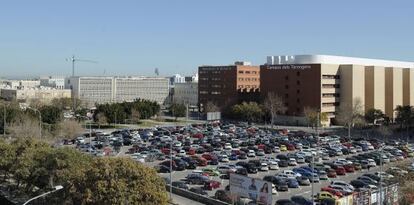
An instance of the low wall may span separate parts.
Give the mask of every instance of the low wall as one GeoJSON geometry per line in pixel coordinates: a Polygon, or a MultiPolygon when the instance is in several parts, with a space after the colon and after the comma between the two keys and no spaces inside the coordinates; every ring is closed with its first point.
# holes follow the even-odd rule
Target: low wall
{"type": "MultiPolygon", "coordinates": [[[[204,196],[191,192],[190,191],[175,187],[172,187],[172,193],[192,200],[195,201],[208,205],[229,205],[228,203],[220,201],[219,200],[204,196]]],[[[166,186],[167,191],[169,191],[171,186],[167,185],[166,186]]]]}

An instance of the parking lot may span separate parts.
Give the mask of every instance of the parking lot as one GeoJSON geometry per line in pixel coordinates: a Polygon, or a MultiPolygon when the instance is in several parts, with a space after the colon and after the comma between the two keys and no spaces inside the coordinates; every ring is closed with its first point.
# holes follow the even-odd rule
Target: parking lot
{"type": "MultiPolygon", "coordinates": [[[[312,195],[312,185],[295,185],[293,181],[318,181],[313,184],[314,195],[320,192],[321,188],[329,186],[332,181],[342,181],[348,183],[368,173],[380,175],[380,164],[384,164],[381,170],[385,171],[395,163],[406,160],[413,156],[411,147],[395,141],[383,142],[378,140],[354,139],[323,133],[319,136],[307,132],[291,130],[265,130],[244,124],[198,124],[184,127],[171,126],[167,127],[141,130],[125,130],[103,134],[95,133],[96,137],[91,139],[91,144],[85,143],[82,149],[95,154],[101,156],[102,152],[94,148],[96,144],[110,145],[119,150],[114,155],[121,156],[128,156],[148,166],[156,168],[168,182],[171,172],[173,185],[204,195],[217,198],[224,201],[229,201],[228,197],[217,194],[218,190],[223,193],[229,183],[228,174],[233,172],[254,178],[261,179],[271,176],[289,182],[289,187],[287,191],[278,190],[273,193],[273,204],[279,199],[289,199],[293,196],[300,195],[309,199],[312,195]],[[170,154],[173,160],[171,161],[172,171],[170,168],[170,154]],[[312,161],[314,166],[309,167],[312,161]],[[295,176],[287,175],[291,173],[295,176]]],[[[363,180],[364,188],[379,188],[363,180]]],[[[329,188],[332,193],[345,191],[337,187],[329,188]]],[[[280,188],[278,184],[274,182],[276,190],[280,188]]]]}

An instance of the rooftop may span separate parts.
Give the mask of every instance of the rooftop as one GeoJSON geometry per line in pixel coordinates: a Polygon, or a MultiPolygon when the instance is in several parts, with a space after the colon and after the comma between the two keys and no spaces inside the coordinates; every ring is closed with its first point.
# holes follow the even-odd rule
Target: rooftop
{"type": "Polygon", "coordinates": [[[399,61],[378,59],[361,58],[340,56],[326,55],[283,55],[279,56],[267,56],[267,64],[275,65],[292,64],[339,64],[343,65],[350,64],[368,66],[394,67],[407,68],[414,68],[414,62],[399,61]]]}

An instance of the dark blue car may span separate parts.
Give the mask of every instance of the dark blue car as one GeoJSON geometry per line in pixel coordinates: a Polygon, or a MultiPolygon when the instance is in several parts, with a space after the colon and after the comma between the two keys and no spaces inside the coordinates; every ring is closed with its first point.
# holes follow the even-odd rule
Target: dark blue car
{"type": "Polygon", "coordinates": [[[288,179],[287,180],[288,188],[298,188],[299,186],[299,184],[297,180],[295,179],[290,178],[288,179]]]}

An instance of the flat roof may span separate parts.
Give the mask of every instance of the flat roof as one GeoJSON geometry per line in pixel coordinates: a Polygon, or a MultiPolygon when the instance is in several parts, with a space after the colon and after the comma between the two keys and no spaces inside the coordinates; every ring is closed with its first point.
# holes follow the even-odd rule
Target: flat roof
{"type": "Polygon", "coordinates": [[[267,56],[267,64],[275,65],[292,64],[346,64],[369,66],[393,67],[408,68],[414,68],[414,62],[400,61],[389,60],[377,59],[361,58],[340,56],[326,55],[282,55],[278,56],[267,56]]]}

